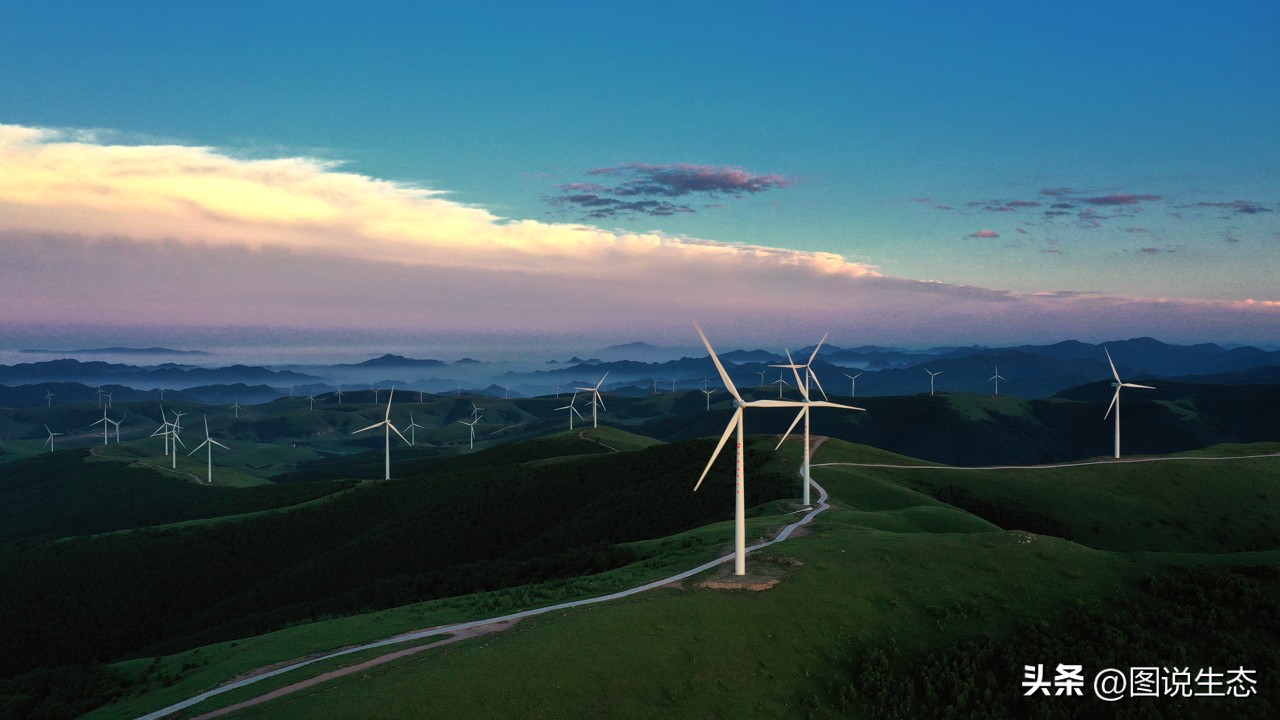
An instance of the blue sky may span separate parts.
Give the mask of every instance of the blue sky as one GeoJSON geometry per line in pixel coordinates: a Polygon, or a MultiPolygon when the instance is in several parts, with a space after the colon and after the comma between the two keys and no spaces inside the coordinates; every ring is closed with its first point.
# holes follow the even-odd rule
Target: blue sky
{"type": "MultiPolygon", "coordinates": [[[[525,221],[834,255],[888,277],[1016,293],[1093,293],[1146,300],[1278,301],[1274,272],[1280,262],[1280,11],[1275,2],[1125,4],[939,3],[824,3],[798,10],[777,4],[506,4],[424,7],[409,3],[340,8],[289,5],[154,3],[111,5],[54,2],[9,8],[0,30],[0,124],[48,130],[87,145],[199,147],[241,161],[304,158],[335,163],[329,170],[443,192],[442,199],[489,212],[498,224],[525,221]]],[[[121,235],[119,227],[9,222],[12,232],[121,235]]],[[[1239,324],[1265,336],[1277,322],[1268,314],[1239,324]]],[[[58,310],[32,310],[31,321],[55,322],[58,310]]]]}

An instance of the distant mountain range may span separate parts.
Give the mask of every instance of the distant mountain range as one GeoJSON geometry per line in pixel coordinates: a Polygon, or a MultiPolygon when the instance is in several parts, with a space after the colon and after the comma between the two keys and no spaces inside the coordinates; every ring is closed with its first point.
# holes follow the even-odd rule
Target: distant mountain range
{"type": "MultiPolygon", "coordinates": [[[[1280,384],[1280,353],[1249,346],[1227,348],[1217,344],[1175,345],[1144,337],[1098,344],[1070,340],[1052,344],[992,348],[973,346],[914,351],[878,346],[843,347],[824,345],[811,365],[822,393],[847,397],[854,388],[850,376],[856,376],[857,397],[910,395],[930,392],[928,369],[936,374],[935,392],[995,393],[993,377],[999,367],[1001,395],[1043,399],[1071,387],[1112,378],[1102,347],[1109,349],[1124,380],[1165,379],[1210,384],[1280,384]]],[[[91,387],[106,385],[144,389],[165,388],[171,390],[202,388],[207,396],[216,385],[273,388],[277,394],[291,387],[303,393],[332,391],[341,383],[349,387],[371,382],[376,386],[434,393],[491,392],[493,387],[509,387],[510,397],[545,395],[567,387],[593,385],[607,373],[604,390],[625,395],[651,394],[654,381],[669,389],[673,380],[678,390],[701,388],[705,377],[712,387],[722,386],[716,370],[706,355],[662,360],[578,358],[542,366],[546,369],[521,371],[464,358],[452,363],[387,354],[358,363],[308,367],[297,370],[238,365],[213,369],[169,363],[146,366],[62,359],[0,367],[0,385],[21,386],[54,383],[78,383],[91,387]]],[[[794,394],[795,375],[789,370],[770,366],[785,363],[786,355],[762,349],[734,349],[720,355],[735,385],[743,390],[784,383],[784,391],[794,394]]],[[[610,352],[632,351],[642,355],[667,351],[640,342],[606,348],[610,352]]],[[[43,404],[43,389],[32,403],[25,393],[5,394],[1,402],[43,404]]],[[[792,352],[793,361],[806,363],[814,350],[812,346],[792,352]]],[[[63,396],[57,403],[73,401],[63,396]]]]}

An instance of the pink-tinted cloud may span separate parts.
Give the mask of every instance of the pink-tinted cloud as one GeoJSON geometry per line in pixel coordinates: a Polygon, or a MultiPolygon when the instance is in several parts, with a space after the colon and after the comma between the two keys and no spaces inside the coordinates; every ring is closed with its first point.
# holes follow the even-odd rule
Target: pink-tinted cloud
{"type": "Polygon", "coordinates": [[[993,230],[987,229],[983,229],[970,234],[965,237],[980,238],[999,238],[1000,234],[993,230]]]}
{"type": "Polygon", "coordinates": [[[0,125],[0,301],[6,322],[50,327],[64,324],[313,328],[382,328],[389,332],[585,333],[646,336],[693,344],[692,318],[729,344],[765,343],[826,332],[882,342],[952,342],[1111,337],[1138,332],[1177,339],[1228,339],[1250,343],[1280,336],[1280,309],[1267,299],[1241,302],[1007,291],[882,275],[876,267],[832,254],[664,235],[615,232],[584,224],[547,223],[498,217],[485,209],[448,200],[441,192],[373,179],[305,158],[244,161],[205,147],[105,145],[54,131],[0,125]]]}
{"type": "Polygon", "coordinates": [[[1228,202],[1198,202],[1193,205],[1197,207],[1210,207],[1228,209],[1240,214],[1256,214],[1273,212],[1273,210],[1262,203],[1240,200],[1228,202]]]}
{"type": "Polygon", "coordinates": [[[1049,187],[1040,189],[1040,194],[1053,197],[1059,197],[1078,194],[1080,192],[1070,187],[1049,187]]]}

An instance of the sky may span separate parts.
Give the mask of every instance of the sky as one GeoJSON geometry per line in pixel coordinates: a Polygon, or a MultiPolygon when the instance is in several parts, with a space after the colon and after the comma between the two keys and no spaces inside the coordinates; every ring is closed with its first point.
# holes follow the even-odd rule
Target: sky
{"type": "Polygon", "coordinates": [[[153,345],[357,338],[372,347],[418,342],[587,348],[635,340],[692,347],[695,317],[724,346],[809,344],[828,331],[834,344],[911,346],[1100,340],[1148,335],[1172,342],[1280,344],[1280,6],[1273,2],[1061,3],[816,3],[800,9],[765,3],[364,4],[341,7],[296,3],[54,3],[7,7],[0,35],[0,333],[19,345],[80,337],[153,345]]]}

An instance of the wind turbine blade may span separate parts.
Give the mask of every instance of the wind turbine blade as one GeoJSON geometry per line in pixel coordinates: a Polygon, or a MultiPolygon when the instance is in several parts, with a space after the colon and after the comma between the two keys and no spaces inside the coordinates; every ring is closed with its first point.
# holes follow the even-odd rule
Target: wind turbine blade
{"type": "Polygon", "coordinates": [[[804,416],[808,410],[808,407],[803,407],[799,412],[784,434],[783,434],[775,448],[775,450],[780,448],[781,444],[786,440],[790,433],[804,416]]]}
{"type": "Polygon", "coordinates": [[[827,407],[851,410],[865,411],[865,408],[824,401],[815,401],[809,404],[815,407],[827,407]]]}
{"type": "Polygon", "coordinates": [[[389,414],[391,407],[392,401],[394,394],[394,386],[393,386],[389,395],[388,403],[384,420],[389,421],[389,414]]]}
{"type": "Polygon", "coordinates": [[[210,439],[207,441],[213,444],[224,449],[230,449],[230,448],[219,442],[215,440],[210,439]]]}
{"type": "Polygon", "coordinates": [[[409,440],[405,436],[392,424],[388,422],[387,424],[389,428],[397,434],[402,440],[406,444],[410,444],[409,440]]]}
{"type": "Polygon", "coordinates": [[[593,390],[598,391],[604,381],[609,373],[607,370],[606,372],[597,383],[593,390]]]}
{"type": "Polygon", "coordinates": [[[107,418],[104,417],[92,423],[91,422],[91,427],[100,423],[102,423],[106,422],[107,418]]]}
{"type": "Polygon", "coordinates": [[[1151,389],[1156,389],[1152,386],[1148,386],[1139,384],[1129,383],[1121,383],[1122,387],[1136,388],[1151,389]]]}
{"type": "Polygon", "coordinates": [[[730,422],[726,428],[703,472],[695,485],[694,490],[696,492],[717,458],[720,452],[741,421],[742,421],[742,408],[738,406],[735,410],[730,422]]]}
{"type": "Polygon", "coordinates": [[[823,397],[824,401],[827,400],[827,395],[826,397],[825,391],[822,387],[815,373],[810,368],[806,368],[809,376],[820,391],[823,397]]]}
{"type": "Polygon", "coordinates": [[[593,391],[595,395],[595,399],[599,404],[601,408],[607,410],[607,408],[604,403],[602,397],[598,391],[593,391]]]}
{"type": "Polygon", "coordinates": [[[182,445],[185,450],[185,443],[181,441],[180,436],[177,432],[173,432],[173,438],[174,442],[182,445]]]}
{"type": "Polygon", "coordinates": [[[741,396],[732,382],[723,366],[697,322],[694,323],[698,333],[709,353],[714,364],[722,379],[728,392],[736,399],[741,401],[741,396]]]}
{"type": "Polygon", "coordinates": [[[199,445],[188,453],[188,455],[193,454],[210,442],[207,438],[206,440],[199,445]]]}
{"type": "Polygon", "coordinates": [[[1111,409],[1117,404],[1120,392],[1120,388],[1118,386],[1113,396],[1111,403],[1110,403],[1106,412],[1104,415],[1104,419],[1110,416],[1111,409]]]}
{"type": "Polygon", "coordinates": [[[756,400],[743,403],[743,406],[758,407],[799,407],[807,404],[801,401],[773,400],[766,399],[764,400],[756,400]]]}
{"type": "Polygon", "coordinates": [[[810,357],[806,367],[812,364],[812,363],[816,358],[822,344],[824,344],[829,334],[830,333],[824,333],[824,335],[820,341],[815,347],[810,357]]]}
{"type": "Polygon", "coordinates": [[[794,376],[796,381],[796,385],[800,390],[804,399],[808,401],[808,394],[807,390],[802,383],[798,372],[798,368],[795,364],[789,353],[789,349],[784,349],[794,376]]]}
{"type": "Polygon", "coordinates": [[[353,432],[352,434],[358,434],[358,433],[373,429],[382,425],[387,421],[382,422],[376,423],[372,425],[353,432]]]}
{"type": "Polygon", "coordinates": [[[1105,352],[1111,369],[1114,377],[1117,383],[1122,382],[1119,376],[1113,361],[1109,354],[1109,350],[1104,346],[1104,352],[1105,352]]]}
{"type": "Polygon", "coordinates": [[[574,407],[570,406],[570,408],[574,414],[575,414],[581,419],[585,419],[581,413],[574,407]]]}

